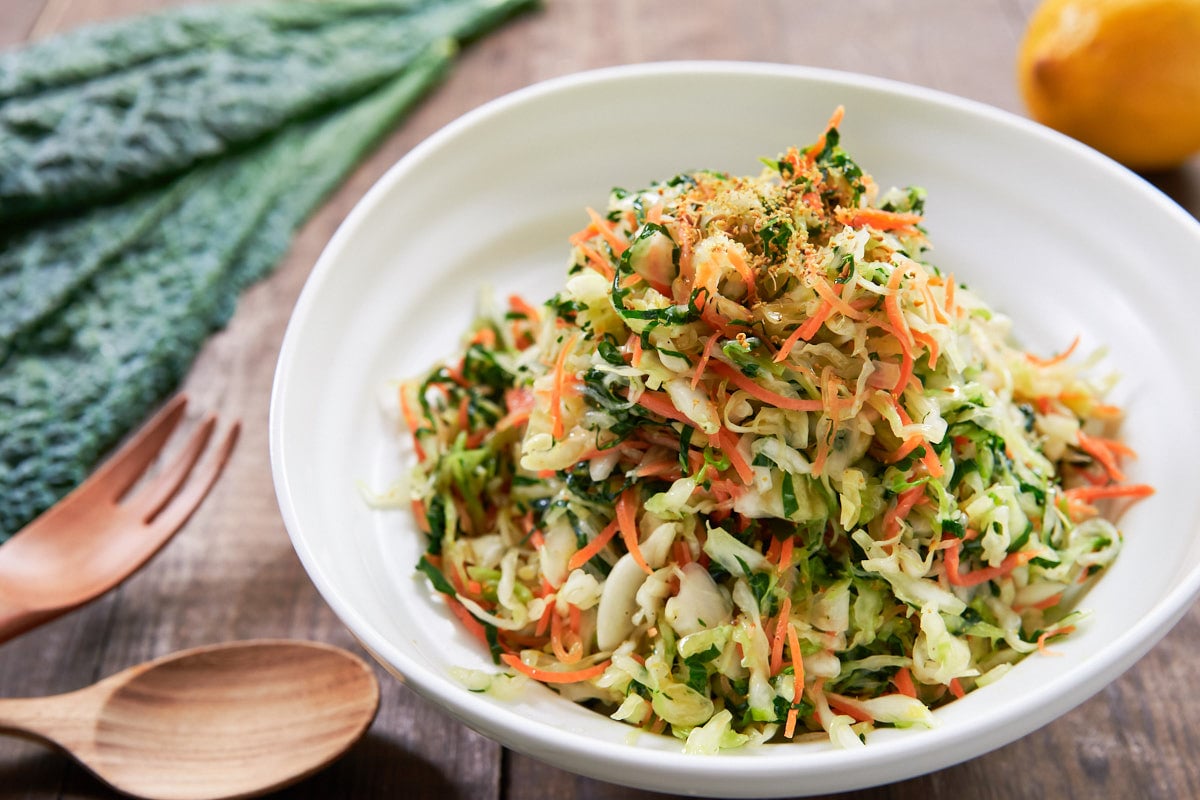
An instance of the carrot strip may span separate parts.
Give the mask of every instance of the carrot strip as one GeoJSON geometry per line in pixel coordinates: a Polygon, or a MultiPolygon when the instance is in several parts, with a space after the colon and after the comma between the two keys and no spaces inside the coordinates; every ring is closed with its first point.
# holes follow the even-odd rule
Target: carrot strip
{"type": "Polygon", "coordinates": [[[540,312],[518,295],[514,294],[509,296],[508,300],[510,307],[516,312],[523,315],[533,324],[539,324],[541,320],[540,312]]]}
{"type": "Polygon", "coordinates": [[[769,663],[769,672],[771,676],[777,675],[782,668],[783,662],[783,652],[786,635],[790,624],[791,598],[786,596],[781,605],[772,639],[769,663]]]}
{"type": "Polygon", "coordinates": [[[792,703],[799,703],[803,694],[805,679],[805,670],[795,625],[788,623],[787,628],[788,646],[791,656],[794,673],[794,685],[792,703]]]}
{"type": "Polygon", "coordinates": [[[628,243],[616,235],[612,228],[612,224],[605,220],[593,209],[589,207],[585,209],[591,221],[593,226],[600,235],[609,245],[612,249],[615,255],[619,256],[629,247],[628,243]]]}
{"type": "Polygon", "coordinates": [[[1044,655],[1049,655],[1058,656],[1062,653],[1052,651],[1045,647],[1046,640],[1052,636],[1069,634],[1075,630],[1075,626],[1072,625],[1061,628],[1054,628],[1044,631],[1039,636],[1037,640],[1037,647],[1040,653],[1044,655]]]}
{"type": "Polygon", "coordinates": [[[787,410],[802,411],[824,411],[824,405],[822,401],[788,397],[767,389],[746,376],[739,370],[720,361],[713,361],[711,365],[711,370],[737,387],[763,402],[773,406],[787,410]]]}
{"type": "Polygon", "coordinates": [[[922,344],[924,344],[929,353],[929,358],[928,363],[930,369],[936,369],[939,353],[939,345],[934,337],[924,332],[913,329],[910,332],[914,339],[922,344]]]}
{"type": "Polygon", "coordinates": [[[1087,503],[1098,499],[1123,497],[1142,498],[1153,495],[1156,491],[1153,487],[1143,484],[1128,484],[1126,485],[1088,486],[1078,487],[1066,490],[1063,494],[1070,500],[1075,500],[1087,503]]]}
{"type": "Polygon", "coordinates": [[[557,613],[553,613],[551,617],[551,637],[550,637],[552,649],[556,657],[564,664],[572,664],[577,662],[582,658],[583,652],[582,643],[577,636],[568,645],[565,640],[563,628],[563,617],[557,613]]]}
{"type": "Polygon", "coordinates": [[[890,680],[900,693],[909,697],[916,697],[916,690],[909,670],[905,667],[901,667],[890,680]]]}
{"type": "Polygon", "coordinates": [[[424,501],[420,499],[415,499],[411,501],[412,512],[419,528],[423,532],[427,534],[431,533],[424,501]]]}
{"type": "Polygon", "coordinates": [[[786,721],[785,730],[784,734],[786,738],[793,738],[798,718],[798,709],[794,707],[789,709],[786,721]]]}
{"type": "Polygon", "coordinates": [[[922,463],[924,464],[929,475],[934,478],[941,478],[944,474],[944,469],[932,445],[925,446],[925,452],[921,459],[922,463]]]}
{"type": "Polygon", "coordinates": [[[1043,367],[1051,366],[1062,362],[1069,358],[1077,348],[1080,343],[1080,337],[1077,335],[1067,349],[1048,359],[1044,359],[1029,353],[1025,354],[1027,359],[1036,365],[1043,367]]]}
{"type": "Polygon", "coordinates": [[[696,388],[703,376],[715,345],[720,337],[716,334],[712,334],[708,338],[706,342],[692,378],[691,384],[692,388],[696,388]]]}
{"type": "Polygon", "coordinates": [[[1111,478],[1116,482],[1125,481],[1125,476],[1118,466],[1116,457],[1109,448],[1106,440],[1088,436],[1082,430],[1077,432],[1078,447],[1102,465],[1111,478]]]}
{"type": "Polygon", "coordinates": [[[556,440],[564,435],[564,425],[561,406],[565,376],[565,359],[577,341],[579,334],[574,334],[567,341],[560,350],[556,358],[550,400],[550,411],[552,419],[552,435],[556,440]]]}
{"type": "Polygon", "coordinates": [[[818,277],[814,279],[812,287],[821,298],[842,315],[860,321],[867,318],[866,314],[841,298],[833,289],[827,281],[818,277]]]}
{"type": "Polygon", "coordinates": [[[457,421],[459,430],[465,431],[469,431],[469,396],[464,396],[461,400],[458,408],[457,421]]]}
{"type": "Polygon", "coordinates": [[[515,654],[501,654],[500,660],[510,667],[534,679],[544,683],[575,683],[590,680],[603,674],[610,664],[612,660],[607,660],[601,663],[583,669],[568,671],[545,670],[527,665],[515,654]]]}
{"type": "Polygon", "coordinates": [[[632,334],[627,342],[627,346],[631,355],[631,364],[635,367],[639,366],[642,356],[642,348],[640,336],[636,334],[632,334]]]}
{"type": "Polygon", "coordinates": [[[789,536],[784,540],[780,550],[778,562],[781,572],[791,568],[794,550],[795,540],[793,536],[789,536]]]}
{"type": "Polygon", "coordinates": [[[900,524],[924,496],[925,489],[924,484],[910,488],[901,493],[897,498],[895,505],[890,507],[884,514],[883,523],[884,532],[889,538],[900,532],[900,524]]]}
{"type": "Polygon", "coordinates": [[[747,298],[748,304],[756,303],[758,299],[756,283],[754,273],[752,269],[742,257],[740,253],[733,249],[726,249],[725,253],[730,263],[739,274],[747,288],[747,298]]]}
{"type": "Polygon", "coordinates": [[[869,226],[881,231],[886,231],[910,228],[923,220],[923,216],[919,214],[902,212],[894,212],[871,208],[862,208],[852,209],[838,208],[835,212],[835,218],[842,224],[855,228],[869,226]]]}
{"type": "Polygon", "coordinates": [[[680,539],[673,544],[673,557],[677,565],[681,567],[693,561],[691,550],[687,541],[680,539]]]}
{"type": "Polygon", "coordinates": [[[615,519],[606,527],[583,548],[572,555],[568,562],[568,568],[572,570],[580,568],[589,561],[604,548],[617,532],[619,525],[615,519]]]}
{"type": "Polygon", "coordinates": [[[590,266],[608,281],[612,281],[615,276],[615,274],[608,262],[599,252],[586,243],[580,243],[576,245],[584,254],[590,266]]]}
{"type": "Polygon", "coordinates": [[[827,692],[825,696],[830,707],[839,713],[849,716],[858,722],[873,722],[874,718],[850,698],[835,693],[827,692]]]}
{"type": "Polygon", "coordinates": [[[667,393],[647,390],[640,395],[637,402],[646,409],[660,416],[678,421],[695,428],[695,423],[676,408],[667,393]]]}
{"type": "Polygon", "coordinates": [[[417,431],[419,423],[415,414],[408,401],[407,392],[407,383],[400,386],[398,393],[402,414],[407,426],[409,429],[413,439],[414,449],[419,461],[424,461],[427,456],[417,436],[417,431]]]}
{"type": "Polygon", "coordinates": [[[945,550],[944,559],[945,570],[947,578],[952,585],[969,587],[978,585],[1005,575],[1014,569],[1027,563],[1038,555],[1038,551],[1024,551],[1010,554],[997,567],[985,567],[965,574],[959,573],[959,552],[962,541],[955,539],[952,546],[945,550]]]}
{"type": "Polygon", "coordinates": [[[949,686],[950,691],[956,699],[960,699],[966,695],[957,677],[950,681],[949,686]]]}
{"type": "Polygon", "coordinates": [[[833,304],[827,300],[823,300],[816,313],[795,329],[783,343],[774,359],[777,364],[784,361],[798,342],[802,339],[806,341],[812,338],[828,318],[833,310],[833,304]]]}
{"type": "Polygon", "coordinates": [[[728,457],[732,466],[744,484],[748,485],[752,483],[754,475],[751,467],[742,455],[738,448],[739,437],[731,431],[725,428],[721,428],[716,435],[717,441],[723,454],[728,457]]]}
{"type": "Polygon", "coordinates": [[[485,645],[488,645],[486,633],[483,626],[466,607],[449,595],[443,595],[448,607],[470,634],[485,645]]]}
{"type": "Polygon", "coordinates": [[[635,507],[637,500],[637,487],[628,487],[619,497],[616,506],[616,515],[623,542],[636,563],[649,575],[654,571],[649,566],[640,550],[638,529],[636,524],[635,507]]]}

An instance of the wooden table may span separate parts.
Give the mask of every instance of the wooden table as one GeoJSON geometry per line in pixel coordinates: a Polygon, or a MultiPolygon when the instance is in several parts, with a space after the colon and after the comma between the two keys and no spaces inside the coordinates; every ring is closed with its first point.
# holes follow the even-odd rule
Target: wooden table
{"type": "MultiPolygon", "coordinates": [[[[600,66],[642,61],[696,58],[773,61],[858,71],[929,86],[1021,113],[1013,68],[1015,49],[1034,0],[858,0],[850,4],[828,0],[549,0],[547,7],[466,50],[454,75],[407,120],[304,228],[280,269],[245,295],[230,326],[210,341],[186,382],[195,407],[243,419],[243,438],[215,492],[178,537],[140,575],[92,605],[0,648],[0,696],[30,696],[72,690],[135,663],[179,648],[250,637],[306,637],[355,648],[355,643],[312,587],[291,549],[276,506],[268,460],[267,431],[268,401],[275,359],[292,306],[319,252],[348,211],[385,169],[428,134],[484,101],[542,79],[600,66]]],[[[1193,655],[1200,646],[1200,608],[1195,608],[1144,660],[1090,701],[1043,729],[991,754],[923,778],[846,795],[855,798],[1200,798],[1200,692],[1195,691],[1193,655]]],[[[566,773],[508,750],[460,725],[380,670],[383,704],[369,735],[338,764],[278,796],[292,798],[659,798],[566,773]]],[[[0,739],[0,799],[103,798],[116,796],[63,756],[33,743],[0,739]]],[[[2,0],[0,46],[9,46],[84,23],[176,4],[171,0],[2,0]]],[[[1200,160],[1152,180],[1194,214],[1200,214],[1200,160]]]]}

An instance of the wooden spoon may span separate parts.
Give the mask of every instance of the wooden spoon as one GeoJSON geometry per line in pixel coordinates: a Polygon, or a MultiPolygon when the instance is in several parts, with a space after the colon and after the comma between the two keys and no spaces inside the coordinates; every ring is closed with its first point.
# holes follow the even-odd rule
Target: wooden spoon
{"type": "Polygon", "coordinates": [[[262,640],[211,646],[181,652],[125,670],[87,688],[51,697],[0,700],[0,731],[28,735],[59,745],[110,786],[133,796],[155,800],[213,800],[250,797],[283,787],[324,767],[345,752],[367,730],[378,708],[379,690],[373,672],[361,659],[336,647],[311,642],[262,640]]]}

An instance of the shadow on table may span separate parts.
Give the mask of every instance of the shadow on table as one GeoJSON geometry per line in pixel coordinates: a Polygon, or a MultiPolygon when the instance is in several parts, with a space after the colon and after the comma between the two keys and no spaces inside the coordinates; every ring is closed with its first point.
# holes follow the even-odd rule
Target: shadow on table
{"type": "Polygon", "coordinates": [[[320,772],[288,788],[268,796],[280,800],[332,800],[336,798],[399,797],[408,798],[437,798],[441,800],[465,800],[438,768],[404,748],[402,744],[378,733],[370,732],[339,760],[320,772]]]}

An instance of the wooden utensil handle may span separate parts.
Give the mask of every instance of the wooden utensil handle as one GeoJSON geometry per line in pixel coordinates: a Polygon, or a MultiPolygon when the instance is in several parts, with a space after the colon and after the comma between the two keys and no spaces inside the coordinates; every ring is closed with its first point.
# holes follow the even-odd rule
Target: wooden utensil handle
{"type": "Polygon", "coordinates": [[[83,725],[76,714],[72,713],[72,703],[58,701],[70,695],[60,695],[44,698],[0,698],[0,733],[13,735],[39,742],[68,748],[78,740],[83,725]]]}
{"type": "Polygon", "coordinates": [[[56,617],[58,612],[48,612],[44,610],[34,611],[16,606],[0,593],[0,645],[56,617]]]}

